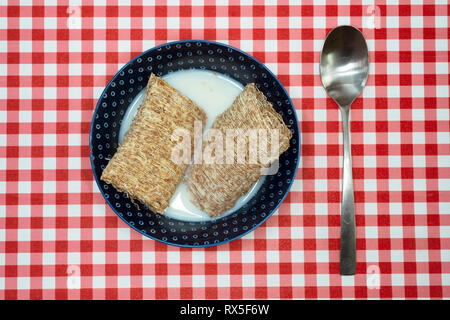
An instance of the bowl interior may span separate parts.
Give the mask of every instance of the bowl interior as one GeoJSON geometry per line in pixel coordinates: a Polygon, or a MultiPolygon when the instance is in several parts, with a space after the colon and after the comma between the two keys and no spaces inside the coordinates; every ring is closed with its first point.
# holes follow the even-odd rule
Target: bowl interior
{"type": "Polygon", "coordinates": [[[91,164],[96,181],[105,199],[115,213],[134,229],[151,238],[172,245],[193,247],[217,245],[240,237],[254,229],[265,221],[279,206],[288,192],[295,176],[298,165],[300,148],[300,136],[295,110],[289,97],[279,81],[264,65],[242,51],[219,43],[204,41],[181,41],[163,45],[146,51],[129,62],[118,72],[106,87],[99,100],[94,112],[90,134],[91,164]],[[159,76],[183,69],[200,69],[218,72],[234,79],[244,85],[253,82],[266,96],[291,130],[293,134],[290,147],[279,159],[279,169],[276,174],[267,176],[258,192],[242,207],[228,215],[207,221],[193,222],[182,221],[157,214],[141,205],[139,210],[127,196],[99,179],[104,168],[117,149],[120,126],[129,105],[139,92],[145,87],[152,72],[159,76]]]}

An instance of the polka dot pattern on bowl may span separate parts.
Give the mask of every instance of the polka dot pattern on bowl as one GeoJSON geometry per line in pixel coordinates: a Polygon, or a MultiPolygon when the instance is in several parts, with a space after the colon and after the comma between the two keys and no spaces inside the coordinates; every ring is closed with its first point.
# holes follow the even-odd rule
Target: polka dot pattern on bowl
{"type": "Polygon", "coordinates": [[[194,247],[218,245],[240,237],[253,230],[274,213],[285,197],[294,179],[298,165],[300,150],[300,134],[295,110],[289,97],[279,81],[265,66],[244,52],[220,43],[205,41],[181,41],[163,45],[144,52],[124,66],[114,77],[107,86],[99,99],[93,115],[90,134],[91,164],[96,181],[106,201],[116,214],[134,229],[151,238],[172,245],[194,247]],[[150,73],[160,76],[184,69],[199,69],[215,71],[228,76],[245,85],[253,82],[266,96],[291,130],[293,134],[290,147],[279,159],[279,169],[276,174],[265,176],[263,185],[250,201],[236,211],[226,216],[199,222],[186,222],[156,214],[143,206],[136,207],[124,193],[119,192],[113,187],[99,180],[102,172],[117,149],[119,132],[122,119],[129,105],[140,91],[146,86],[150,73]]]}

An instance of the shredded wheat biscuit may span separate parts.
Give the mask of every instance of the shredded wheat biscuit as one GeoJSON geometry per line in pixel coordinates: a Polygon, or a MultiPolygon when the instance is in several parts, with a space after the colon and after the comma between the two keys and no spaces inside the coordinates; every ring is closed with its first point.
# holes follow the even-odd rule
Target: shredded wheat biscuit
{"type": "MultiPolygon", "coordinates": [[[[261,175],[261,170],[270,166],[274,159],[267,161],[259,160],[255,163],[248,162],[248,152],[244,162],[231,164],[224,163],[220,164],[208,164],[204,162],[199,164],[192,164],[188,169],[185,180],[193,203],[212,217],[218,216],[233,207],[238,199],[249,191],[253,184],[257,182],[261,175]]],[[[275,111],[262,92],[261,93],[253,83],[246,86],[243,91],[235,100],[230,108],[216,118],[212,128],[220,130],[225,137],[227,129],[274,129],[279,131],[279,141],[277,158],[289,148],[292,133],[283,121],[282,117],[275,111]]],[[[248,139],[245,146],[249,150],[248,139]]],[[[268,149],[270,150],[271,145],[269,140],[268,149]]],[[[208,144],[204,144],[205,149],[208,144]]]]}
{"type": "Polygon", "coordinates": [[[204,125],[206,118],[204,111],[188,98],[167,84],[163,79],[151,74],[146,90],[144,99],[131,125],[119,147],[102,174],[101,180],[111,184],[118,190],[125,193],[132,199],[136,199],[145,204],[155,212],[162,214],[167,207],[172,196],[183,177],[188,164],[183,163],[177,164],[171,161],[171,153],[178,141],[172,141],[172,133],[178,128],[187,129],[191,134],[191,158],[194,149],[193,145],[194,121],[201,121],[204,125]]]}

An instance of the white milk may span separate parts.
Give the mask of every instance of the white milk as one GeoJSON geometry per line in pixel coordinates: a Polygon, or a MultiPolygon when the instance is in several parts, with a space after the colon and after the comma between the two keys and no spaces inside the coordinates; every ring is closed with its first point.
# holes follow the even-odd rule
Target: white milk
{"type": "MultiPolygon", "coordinates": [[[[205,130],[211,127],[216,117],[230,107],[234,100],[243,91],[243,86],[239,83],[223,75],[211,71],[201,70],[183,70],[168,74],[162,78],[176,89],[192,100],[200,107],[204,110],[208,117],[204,129],[205,130]]],[[[166,210],[164,214],[169,217],[187,221],[199,221],[212,219],[207,214],[193,205],[190,200],[186,185],[181,182],[172,198],[169,206],[166,210]]],[[[144,97],[145,89],[143,89],[131,103],[124,116],[119,133],[119,143],[128,129],[144,97]]],[[[235,206],[223,215],[232,212],[245,204],[259,189],[265,179],[261,178],[250,190],[249,192],[238,200],[235,206]]]]}

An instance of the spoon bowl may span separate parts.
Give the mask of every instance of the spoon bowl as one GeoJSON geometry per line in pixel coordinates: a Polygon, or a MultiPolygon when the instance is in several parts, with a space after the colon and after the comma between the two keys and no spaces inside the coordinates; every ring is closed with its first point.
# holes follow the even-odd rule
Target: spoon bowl
{"type": "Polygon", "coordinates": [[[327,92],[339,106],[346,106],[351,104],[361,92],[365,86],[369,71],[369,64],[367,44],[362,34],[357,28],[350,26],[339,26],[331,31],[326,38],[321,55],[320,62],[320,72],[322,83],[327,92]]]}
{"type": "Polygon", "coordinates": [[[356,271],[356,235],[353,185],[351,152],[349,134],[349,116],[350,106],[362,91],[366,83],[369,71],[368,47],[362,34],[357,28],[350,26],[338,26],[328,34],[322,49],[319,66],[322,84],[330,97],[337,103],[341,110],[343,130],[344,162],[342,188],[341,217],[340,267],[340,275],[354,275],[356,271]]]}

